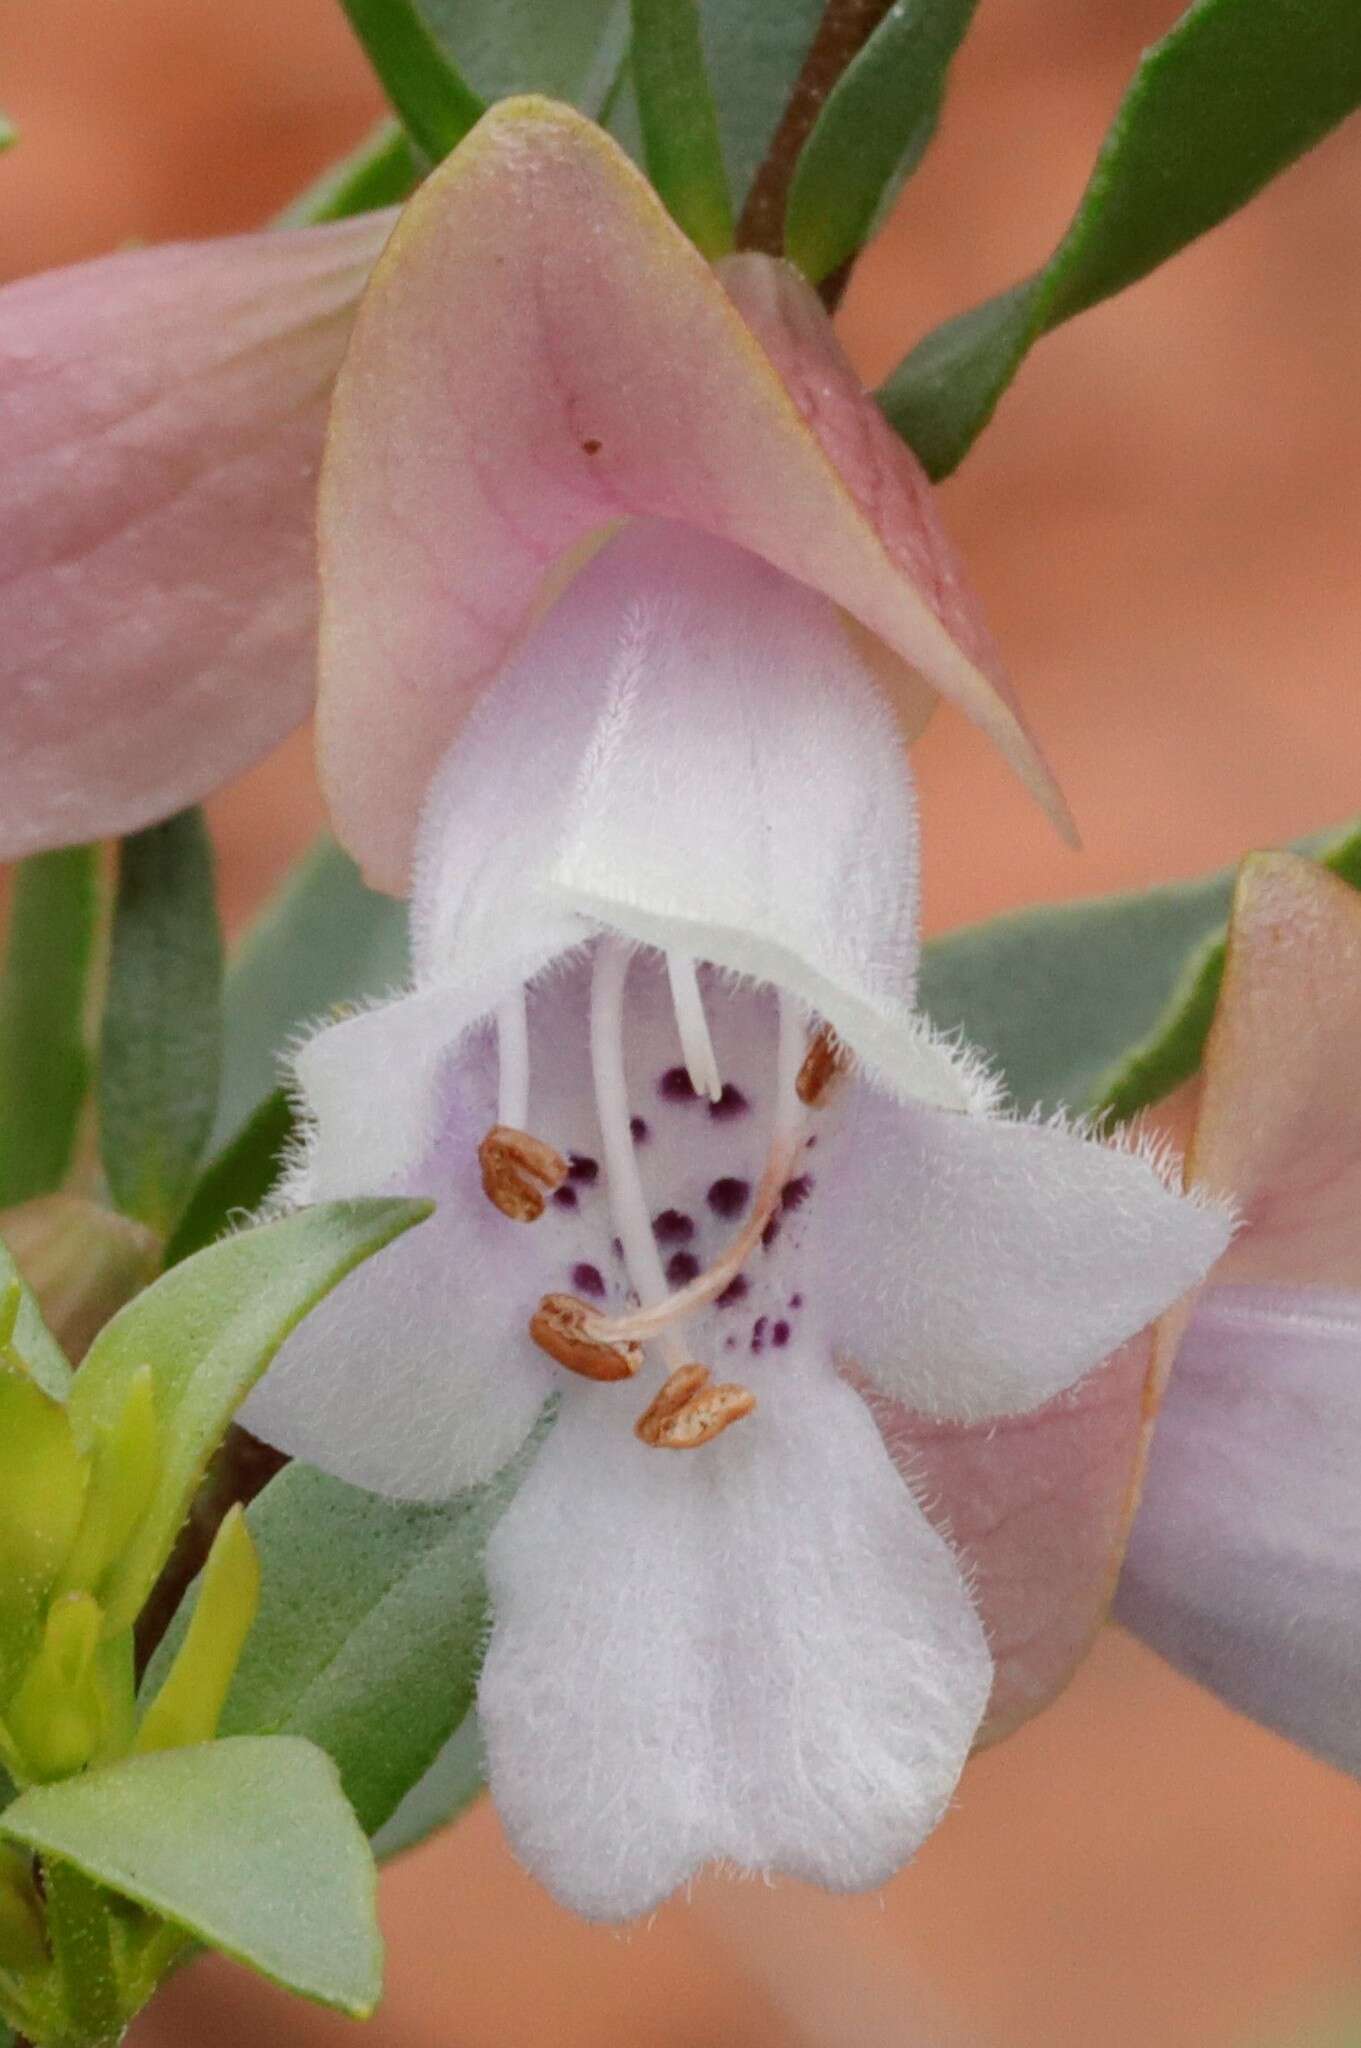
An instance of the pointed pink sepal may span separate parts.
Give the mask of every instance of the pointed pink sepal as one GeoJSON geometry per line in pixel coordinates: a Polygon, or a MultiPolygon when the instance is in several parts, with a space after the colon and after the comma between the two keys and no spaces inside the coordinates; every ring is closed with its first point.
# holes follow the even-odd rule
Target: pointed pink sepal
{"type": "Polygon", "coordinates": [[[571,108],[529,97],[497,105],[408,205],[367,293],[337,390],[323,471],[321,506],[323,602],[320,738],[322,775],[339,835],[377,886],[404,888],[421,800],[434,768],[483,685],[502,664],[567,559],[623,517],[657,514],[738,543],[836,600],[884,646],[884,673],[909,732],[921,723],[921,675],[987,727],[1058,816],[1062,805],[1019,721],[935,519],[922,475],[855,382],[811,294],[784,268],[750,257],[726,274],[747,320],[614,142],[571,108]]]}

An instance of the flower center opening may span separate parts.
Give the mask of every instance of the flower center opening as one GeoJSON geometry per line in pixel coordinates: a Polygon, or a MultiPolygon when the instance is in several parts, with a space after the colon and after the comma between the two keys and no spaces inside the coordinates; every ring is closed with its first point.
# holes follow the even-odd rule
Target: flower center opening
{"type": "MultiPolygon", "coordinates": [[[[778,994],[764,1163],[756,1175],[750,1149],[751,1041],[732,1038],[735,1021],[726,1004],[757,1002],[757,996],[725,996],[723,1042],[737,1057],[738,1088],[715,1051],[697,964],[686,955],[665,955],[666,982],[653,978],[628,1007],[642,1001],[654,1045],[668,1011],[684,1064],[663,1071],[657,1084],[664,1155],[685,1129],[679,1179],[707,1170],[711,1180],[695,1221],[694,1206],[652,1208],[639,1162],[642,1148],[655,1200],[659,1167],[666,1173],[664,1201],[674,1202],[677,1155],[654,1157],[659,1126],[633,1113],[625,1067],[625,1018],[629,971],[638,949],[619,937],[601,936],[589,961],[589,1095],[602,1158],[559,1152],[530,1132],[529,1028],[523,992],[496,1012],[498,1122],[478,1147],[484,1188],[494,1205],[515,1222],[537,1222],[550,1198],[555,1212],[586,1220],[591,1202],[606,1197],[617,1281],[607,1284],[598,1251],[571,1266],[572,1290],[546,1293],[531,1316],[528,1331],[538,1347],[571,1373],[599,1383],[635,1378],[651,1350],[664,1370],[664,1383],[635,1426],[640,1442],[655,1448],[692,1448],[709,1441],[756,1408],[755,1394],[736,1381],[718,1383],[697,1354],[705,1337],[688,1326],[700,1318],[710,1343],[719,1343],[709,1308],[723,1313],[749,1295],[745,1265],[757,1251],[768,1253],[812,1183],[794,1168],[807,1136],[808,1111],[823,1103],[843,1062],[829,1031],[809,1032],[798,1003],[778,994]],[[730,1154],[736,1138],[743,1174],[713,1174],[712,1147],[719,1136],[730,1154]],[[705,1209],[712,1220],[737,1227],[700,1262],[705,1209]]],[[[788,1343],[795,1296],[752,1324],[751,1351],[788,1343]]],[[[723,1348],[741,1340],[725,1332],[723,1348]]]]}

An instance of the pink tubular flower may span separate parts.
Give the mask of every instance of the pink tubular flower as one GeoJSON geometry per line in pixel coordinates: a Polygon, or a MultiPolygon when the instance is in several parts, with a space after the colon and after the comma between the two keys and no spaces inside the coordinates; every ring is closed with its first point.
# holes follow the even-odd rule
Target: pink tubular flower
{"type": "Polygon", "coordinates": [[[1207,1054],[1190,1164],[1195,1180],[1208,1190],[1234,1189],[1244,1225],[1191,1311],[1170,1319],[1160,1345],[1171,1372],[1116,1611],[1153,1647],[1235,1706],[1354,1773],[1361,1772],[1361,1101],[1361,899],[1342,882],[1297,856],[1272,853],[1246,862],[1237,893],[1223,991],[1207,1054]]]}
{"type": "Polygon", "coordinates": [[[1200,1278],[1228,1239],[1225,1211],[1182,1195],[1151,1159],[1056,1126],[1006,1120],[977,1064],[916,1016],[918,836],[902,735],[917,702],[914,668],[962,699],[1040,781],[913,466],[853,383],[813,297],[781,267],[744,258],[727,275],[766,348],[615,148],[574,114],[525,101],[491,115],[414,201],[376,270],[338,386],[322,480],[321,762],[339,832],[377,880],[412,883],[413,986],[389,1002],[318,1031],[294,1063],[307,1137],[282,1200],[420,1187],[438,1199],[433,1222],[359,1273],[293,1335],[246,1411],[252,1428],[330,1471],[399,1498],[445,1498],[494,1474],[556,1410],[486,1556],[494,1619],[479,1697],[494,1796],[523,1859],[571,1906],[602,1919],[641,1913],[714,1858],[856,1889],[887,1878],[942,1815],[992,1695],[994,1722],[1019,1720],[1062,1681],[1110,1595],[1130,1479],[1096,1485],[1056,1447],[1102,1443],[1111,1399],[1147,1369],[1137,1333],[1200,1278]],[[845,1361],[873,1389],[923,1415],[906,1484],[845,1361]],[[1098,1390],[1066,1391],[1130,1339],[1098,1390]],[[1082,1546],[1054,1588],[1049,1555],[1082,1546]],[[1001,1693],[988,1639],[1000,1616],[1001,1693]]]}
{"type": "MultiPolygon", "coordinates": [[[[1062,807],[1029,742],[935,520],[922,473],[856,382],[811,291],[768,259],[734,258],[720,283],[668,219],[647,185],[603,134],[566,107],[524,99],[496,107],[407,208],[351,363],[331,445],[324,537],[344,606],[331,605],[322,752],[340,830],[378,885],[401,888],[419,791],[469,703],[522,633],[561,561],[625,515],[660,514],[738,542],[841,603],[877,636],[883,675],[909,734],[923,714],[922,676],[994,733],[1054,811],[1062,807]],[[385,469],[401,462],[381,563],[344,507],[382,496],[385,469]]],[[[19,283],[0,293],[0,429],[7,449],[0,517],[0,731],[8,771],[0,857],[132,828],[204,794],[268,750],[310,707],[315,651],[314,498],[326,406],[360,293],[394,220],[382,213],[339,226],[134,252],[19,283]]]]}

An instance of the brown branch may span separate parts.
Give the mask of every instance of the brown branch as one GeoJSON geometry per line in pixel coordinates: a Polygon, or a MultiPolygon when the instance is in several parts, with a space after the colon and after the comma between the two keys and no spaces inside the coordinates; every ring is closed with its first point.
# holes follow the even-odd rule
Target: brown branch
{"type": "Polygon", "coordinates": [[[783,253],[785,220],[789,190],[801,151],[832,88],[893,5],[893,0],[829,0],[766,156],[757,173],[740,220],[737,237],[738,247],[776,255],[783,253]]]}

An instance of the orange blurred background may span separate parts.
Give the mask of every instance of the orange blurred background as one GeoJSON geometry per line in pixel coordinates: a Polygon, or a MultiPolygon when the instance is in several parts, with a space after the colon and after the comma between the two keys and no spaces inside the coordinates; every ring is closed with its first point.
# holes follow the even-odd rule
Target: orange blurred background
{"type": "MultiPolygon", "coordinates": [[[[1018,904],[1187,874],[1361,810],[1357,538],[1361,491],[1361,125],[1352,124],[1208,242],[1043,344],[946,497],[947,515],[1087,840],[1081,856],[1064,851],[975,732],[945,712],[919,746],[932,928],[1018,904]]],[[[914,1866],[876,1899],[830,1902],[796,1888],[709,1881],[625,1936],[575,1925],[514,1868],[485,1802],[462,1826],[392,1868],[384,1881],[390,1988],[370,2048],[878,2048],[883,2044],[1217,2048],[1294,2037],[1361,1981],[1361,1799],[1354,1785],[1238,1720],[1112,1631],[1057,1708],[968,1770],[954,1813],[914,1866]]],[[[0,167],[0,273],[13,276],[138,239],[221,232],[258,223],[365,132],[379,99],[334,0],[49,0],[9,3],[0,24],[0,99],[24,138],[0,167]]],[[[843,330],[867,377],[877,377],[928,324],[1011,281],[1045,255],[1065,221],[1139,47],[1170,25],[1176,0],[986,0],[956,75],[940,140],[848,295],[843,330]]],[[[349,2025],[282,1998],[227,1963],[190,1970],[133,2032],[137,2048],[226,2048],[248,2037],[315,2047],[352,2038],[349,2025]]],[[[229,915],[238,922],[319,823],[303,736],[214,804],[229,915]]]]}

